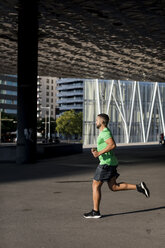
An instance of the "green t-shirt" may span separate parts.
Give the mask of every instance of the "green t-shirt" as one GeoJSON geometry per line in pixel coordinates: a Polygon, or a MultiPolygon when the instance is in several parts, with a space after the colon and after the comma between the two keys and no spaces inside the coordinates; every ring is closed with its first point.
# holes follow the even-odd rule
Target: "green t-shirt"
{"type": "MultiPolygon", "coordinates": [[[[110,138],[113,138],[111,131],[107,128],[104,128],[103,131],[101,131],[97,139],[97,151],[100,151],[106,148],[107,147],[107,143],[105,141],[110,138]]],[[[114,154],[113,150],[110,151],[99,156],[100,164],[101,165],[107,164],[108,165],[114,166],[118,165],[118,161],[115,155],[114,154]]]]}

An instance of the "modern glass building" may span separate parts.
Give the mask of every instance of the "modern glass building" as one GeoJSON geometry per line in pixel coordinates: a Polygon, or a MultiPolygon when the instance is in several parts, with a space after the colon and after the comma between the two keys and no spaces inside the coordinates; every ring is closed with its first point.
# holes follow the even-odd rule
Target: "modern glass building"
{"type": "Polygon", "coordinates": [[[160,133],[165,133],[165,85],[157,82],[152,83],[150,82],[122,81],[118,80],[84,80],[84,109],[83,132],[84,145],[96,144],[98,132],[96,128],[95,121],[97,114],[101,113],[105,113],[109,115],[110,119],[109,127],[111,130],[117,143],[122,143],[145,142],[158,141],[160,133]]]}
{"type": "Polygon", "coordinates": [[[0,78],[0,111],[3,112],[10,114],[12,114],[16,115],[17,113],[17,80],[16,76],[9,76],[1,75],[0,78]]]}

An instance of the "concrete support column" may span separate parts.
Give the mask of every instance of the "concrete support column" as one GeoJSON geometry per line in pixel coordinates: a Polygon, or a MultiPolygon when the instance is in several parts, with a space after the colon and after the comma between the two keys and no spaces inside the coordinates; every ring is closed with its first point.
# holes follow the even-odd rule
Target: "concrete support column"
{"type": "Polygon", "coordinates": [[[18,15],[18,79],[18,97],[17,102],[18,124],[18,134],[17,145],[16,162],[19,164],[27,163],[31,163],[35,162],[36,158],[37,120],[37,68],[38,46],[38,0],[33,0],[33,2],[25,0],[19,0],[18,15]]]}
{"type": "Polygon", "coordinates": [[[1,110],[0,113],[0,144],[1,142],[1,126],[2,128],[1,119],[1,110]]]}

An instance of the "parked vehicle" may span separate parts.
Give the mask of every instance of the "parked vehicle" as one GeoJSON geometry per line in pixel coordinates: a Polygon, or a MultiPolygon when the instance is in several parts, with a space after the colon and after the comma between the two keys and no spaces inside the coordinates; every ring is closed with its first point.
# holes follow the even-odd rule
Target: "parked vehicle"
{"type": "Polygon", "coordinates": [[[165,138],[164,133],[161,133],[160,135],[159,144],[165,145],[165,138]]]}

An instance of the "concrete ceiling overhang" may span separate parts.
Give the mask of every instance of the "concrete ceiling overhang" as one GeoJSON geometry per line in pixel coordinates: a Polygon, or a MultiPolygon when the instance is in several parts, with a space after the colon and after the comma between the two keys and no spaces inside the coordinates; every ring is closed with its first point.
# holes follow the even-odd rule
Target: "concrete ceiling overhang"
{"type": "MultiPolygon", "coordinates": [[[[126,79],[146,81],[152,81],[165,82],[165,5],[163,0],[143,0],[145,1],[129,0],[122,1],[114,0],[91,1],[75,0],[68,0],[64,1],[58,0],[39,0],[39,39],[38,62],[38,74],[59,77],[94,78],[115,79],[126,79]]],[[[17,69],[17,4],[17,0],[0,1],[0,74],[17,74],[17,69]]]]}

